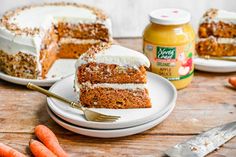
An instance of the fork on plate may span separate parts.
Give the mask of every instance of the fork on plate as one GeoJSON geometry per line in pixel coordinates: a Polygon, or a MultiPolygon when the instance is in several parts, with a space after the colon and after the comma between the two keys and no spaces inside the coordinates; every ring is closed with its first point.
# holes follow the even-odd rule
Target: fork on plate
{"type": "Polygon", "coordinates": [[[83,111],[85,119],[89,121],[100,122],[114,122],[120,118],[120,116],[108,115],[93,111],[89,109],[82,106],[81,103],[77,103],[69,100],[56,94],[51,92],[36,85],[31,83],[28,83],[27,86],[27,88],[37,91],[43,94],[49,96],[47,97],[52,97],[56,99],[66,103],[70,105],[72,108],[76,108],[82,111],[83,111]]]}

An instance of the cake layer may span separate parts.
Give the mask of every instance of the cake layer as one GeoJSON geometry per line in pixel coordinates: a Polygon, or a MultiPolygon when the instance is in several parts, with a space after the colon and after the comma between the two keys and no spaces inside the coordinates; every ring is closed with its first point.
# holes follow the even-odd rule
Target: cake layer
{"type": "Polygon", "coordinates": [[[236,37],[236,24],[229,23],[225,23],[220,21],[221,22],[216,23],[212,22],[213,23],[204,23],[200,24],[198,33],[200,38],[206,38],[212,36],[224,38],[232,38],[236,37]]]}
{"type": "Polygon", "coordinates": [[[48,30],[44,37],[42,41],[40,53],[40,61],[41,71],[40,76],[41,78],[45,78],[49,70],[58,57],[57,58],[58,50],[58,43],[57,45],[58,40],[58,36],[55,32],[55,28],[53,27],[49,30],[48,30]]]}
{"type": "Polygon", "coordinates": [[[59,24],[58,22],[57,28],[59,36],[60,37],[69,37],[83,39],[93,39],[100,40],[108,42],[110,39],[108,27],[104,24],[100,23],[94,23],[76,24],[72,24],[64,23],[60,22],[59,24]]]}
{"type": "Polygon", "coordinates": [[[100,42],[100,40],[90,39],[85,40],[72,38],[61,38],[59,42],[59,47],[60,47],[58,55],[58,57],[63,58],[77,58],[85,52],[92,46],[95,46],[99,44],[100,42]]]}
{"type": "Polygon", "coordinates": [[[198,33],[200,38],[206,38],[212,36],[224,38],[232,38],[236,37],[236,13],[223,10],[215,9],[209,9],[203,16],[200,22],[199,30],[198,33]]]}
{"type": "Polygon", "coordinates": [[[127,89],[120,89],[106,88],[99,87],[95,88],[84,88],[80,89],[80,102],[81,102],[83,106],[93,108],[109,108],[118,109],[137,108],[149,108],[151,107],[151,103],[149,98],[147,89],[137,89],[133,90],[127,89]]]}
{"type": "Polygon", "coordinates": [[[141,66],[137,68],[121,66],[114,64],[108,64],[91,62],[87,64],[84,64],[78,67],[77,74],[78,82],[80,83],[89,81],[92,83],[146,83],[146,70],[144,66],[141,66]]]}
{"type": "Polygon", "coordinates": [[[219,56],[236,56],[236,39],[226,38],[215,38],[211,36],[212,37],[201,39],[200,39],[196,45],[196,50],[198,54],[198,55],[202,55],[219,56]]]}
{"type": "Polygon", "coordinates": [[[39,71],[37,71],[37,58],[34,56],[33,55],[20,52],[15,54],[9,54],[0,50],[0,70],[4,72],[9,75],[22,78],[26,78],[33,79],[37,78],[39,71]]]}
{"type": "Polygon", "coordinates": [[[42,49],[40,55],[40,61],[42,66],[41,77],[44,78],[46,77],[46,75],[55,61],[58,59],[58,45],[55,43],[51,43],[46,49],[42,49]]]}

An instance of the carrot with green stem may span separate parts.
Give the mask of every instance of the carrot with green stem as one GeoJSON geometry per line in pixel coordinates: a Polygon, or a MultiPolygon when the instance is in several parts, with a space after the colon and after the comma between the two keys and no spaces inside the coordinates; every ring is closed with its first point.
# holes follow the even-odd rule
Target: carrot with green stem
{"type": "Polygon", "coordinates": [[[36,140],[31,139],[29,143],[29,146],[32,153],[35,157],[58,157],[52,152],[45,146],[40,142],[36,140]]]}
{"type": "Polygon", "coordinates": [[[36,126],[35,130],[35,134],[42,143],[58,157],[68,157],[67,153],[63,150],[58,141],[57,137],[55,135],[50,129],[43,125],[40,125],[36,126]]]}
{"type": "Polygon", "coordinates": [[[0,143],[0,157],[27,157],[25,155],[10,147],[4,144],[0,143]]]}

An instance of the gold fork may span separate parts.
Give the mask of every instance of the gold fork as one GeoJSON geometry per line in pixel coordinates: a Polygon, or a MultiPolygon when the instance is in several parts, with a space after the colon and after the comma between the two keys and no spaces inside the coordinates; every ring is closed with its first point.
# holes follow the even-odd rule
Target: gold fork
{"type": "Polygon", "coordinates": [[[120,118],[120,116],[107,115],[96,112],[88,109],[82,106],[81,103],[77,103],[69,100],[53,93],[36,85],[31,83],[28,83],[27,86],[27,88],[37,91],[43,94],[49,96],[47,97],[52,97],[68,104],[73,108],[81,109],[80,110],[84,112],[85,119],[89,121],[100,122],[114,122],[120,118]]]}

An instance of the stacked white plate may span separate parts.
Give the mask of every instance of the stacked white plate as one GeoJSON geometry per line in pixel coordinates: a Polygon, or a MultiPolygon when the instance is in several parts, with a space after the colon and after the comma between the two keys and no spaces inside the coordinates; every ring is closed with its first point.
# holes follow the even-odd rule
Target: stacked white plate
{"type": "MultiPolygon", "coordinates": [[[[115,122],[111,123],[112,122],[95,122],[87,121],[80,110],[72,108],[66,104],[60,101],[53,98],[48,97],[47,99],[48,105],[47,110],[51,118],[57,123],[63,127],[73,132],[88,136],[106,138],[110,138],[126,136],[136,134],[142,132],[151,128],[155,126],[160,123],[168,117],[174,108],[176,101],[177,96],[177,92],[174,86],[167,80],[155,74],[147,72],[147,76],[148,80],[147,85],[152,104],[152,108],[138,109],[91,109],[105,114],[121,116],[121,118],[115,122]]],[[[74,77],[75,76],[71,75],[54,84],[50,89],[50,91],[69,99],[76,102],[75,93],[73,87],[74,77]]]]}
{"type": "MultiPolygon", "coordinates": [[[[196,69],[201,71],[210,72],[223,73],[232,72],[236,72],[236,62],[231,61],[221,60],[208,59],[200,58],[196,56],[194,59],[195,70],[196,69]]],[[[232,58],[236,59],[236,57],[229,57],[228,58],[232,58]]],[[[228,57],[226,57],[224,57],[226,58],[228,57]]]]}

